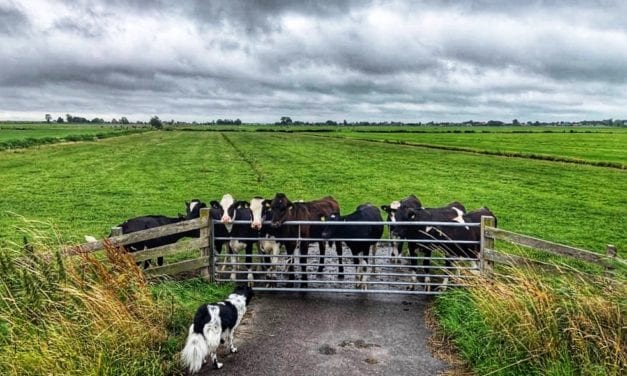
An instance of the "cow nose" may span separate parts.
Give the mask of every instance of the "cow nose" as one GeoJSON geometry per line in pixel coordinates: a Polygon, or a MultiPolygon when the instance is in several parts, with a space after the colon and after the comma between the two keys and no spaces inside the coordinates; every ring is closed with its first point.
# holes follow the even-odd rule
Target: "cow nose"
{"type": "Polygon", "coordinates": [[[228,223],[232,221],[231,217],[227,215],[224,215],[222,218],[222,222],[224,223],[228,223]]]}
{"type": "Polygon", "coordinates": [[[257,230],[261,229],[261,223],[259,222],[253,222],[251,226],[253,229],[257,230]]]}

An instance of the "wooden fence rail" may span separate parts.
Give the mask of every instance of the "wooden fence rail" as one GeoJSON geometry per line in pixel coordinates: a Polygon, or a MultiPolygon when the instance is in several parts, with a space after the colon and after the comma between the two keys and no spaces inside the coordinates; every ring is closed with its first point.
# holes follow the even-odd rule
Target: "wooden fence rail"
{"type": "MultiPolygon", "coordinates": [[[[616,247],[612,245],[608,245],[606,255],[570,246],[560,244],[552,242],[494,227],[494,222],[492,217],[482,217],[481,224],[481,258],[483,263],[527,264],[537,262],[524,257],[501,253],[495,249],[495,240],[501,240],[513,244],[549,253],[555,255],[567,257],[585,261],[599,265],[603,267],[608,271],[614,268],[613,262],[617,262],[627,266],[627,262],[617,257],[617,251],[616,247]]],[[[486,265],[482,270],[489,270],[489,266],[486,265]]]]}

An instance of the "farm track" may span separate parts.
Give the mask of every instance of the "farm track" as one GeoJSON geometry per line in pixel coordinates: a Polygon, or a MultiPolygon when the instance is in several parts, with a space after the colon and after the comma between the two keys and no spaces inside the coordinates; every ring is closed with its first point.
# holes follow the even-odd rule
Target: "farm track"
{"type": "Polygon", "coordinates": [[[433,144],[399,140],[380,140],[367,138],[323,135],[315,134],[308,134],[308,136],[313,137],[340,139],[358,140],[368,142],[389,144],[413,146],[416,147],[441,150],[459,152],[498,156],[512,158],[517,158],[567,163],[587,165],[598,167],[603,167],[623,170],[627,170],[627,165],[618,162],[600,161],[596,161],[567,157],[551,155],[509,151],[497,151],[464,147],[433,144]]]}

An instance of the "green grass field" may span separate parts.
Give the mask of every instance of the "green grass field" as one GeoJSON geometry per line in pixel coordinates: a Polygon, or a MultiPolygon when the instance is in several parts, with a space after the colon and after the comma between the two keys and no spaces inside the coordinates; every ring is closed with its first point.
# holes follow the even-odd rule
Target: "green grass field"
{"type": "Polygon", "coordinates": [[[529,153],[556,156],[568,157],[591,161],[607,161],[627,164],[627,132],[622,131],[614,133],[531,133],[527,134],[515,133],[449,133],[445,134],[425,133],[385,133],[345,132],[340,135],[347,137],[362,139],[397,141],[399,140],[416,143],[460,147],[491,151],[529,153]]]}
{"type": "Polygon", "coordinates": [[[60,125],[54,124],[50,125],[36,124],[0,124],[0,143],[12,140],[21,140],[29,138],[40,138],[51,137],[62,138],[71,135],[93,135],[101,133],[106,133],[116,131],[123,130],[124,128],[107,125],[103,126],[97,125],[86,125],[82,124],[72,125],[60,125]]]}
{"type": "Polygon", "coordinates": [[[452,152],[348,139],[332,139],[299,133],[229,132],[151,132],[92,142],[50,146],[13,153],[0,153],[0,167],[4,184],[0,188],[0,194],[4,199],[0,204],[0,237],[18,239],[15,228],[20,222],[14,214],[55,224],[63,239],[79,242],[84,234],[106,235],[111,227],[130,217],[148,214],[174,215],[183,210],[184,201],[197,197],[208,201],[228,192],[239,198],[249,199],[255,195],[269,197],[280,191],[295,199],[312,199],[329,194],[337,198],[345,212],[351,211],[359,204],[365,202],[381,205],[413,193],[417,194],[427,206],[440,206],[454,200],[462,201],[469,209],[487,206],[497,214],[501,227],[550,240],[602,251],[608,242],[624,248],[627,223],[621,220],[627,201],[625,190],[627,179],[624,171],[600,167],[452,152]]]}

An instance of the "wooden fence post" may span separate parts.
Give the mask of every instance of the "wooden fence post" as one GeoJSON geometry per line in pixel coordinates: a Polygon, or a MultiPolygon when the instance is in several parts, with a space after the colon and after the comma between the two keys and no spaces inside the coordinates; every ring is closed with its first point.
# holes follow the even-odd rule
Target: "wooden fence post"
{"type": "Polygon", "coordinates": [[[200,208],[200,241],[208,240],[208,246],[200,248],[200,253],[201,257],[208,256],[209,265],[201,269],[201,277],[211,282],[215,282],[214,272],[213,268],[214,264],[214,253],[212,249],[211,232],[210,217],[209,212],[210,212],[209,208],[200,208]]]}
{"type": "Polygon", "coordinates": [[[485,259],[485,250],[487,249],[494,250],[494,238],[486,235],[486,227],[494,227],[495,222],[494,217],[488,216],[481,216],[481,227],[480,252],[479,256],[480,260],[480,271],[482,276],[491,276],[492,268],[492,263],[485,259]]]}
{"type": "Polygon", "coordinates": [[[111,236],[116,236],[123,235],[123,231],[122,227],[112,227],[111,230],[111,236]]]}
{"type": "Polygon", "coordinates": [[[607,247],[606,255],[607,255],[609,259],[607,263],[605,268],[605,272],[607,276],[612,276],[612,274],[611,270],[615,268],[613,267],[612,263],[612,259],[614,259],[617,257],[617,253],[618,253],[616,248],[614,245],[608,244],[607,247]]]}

